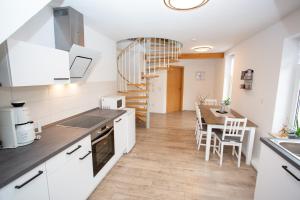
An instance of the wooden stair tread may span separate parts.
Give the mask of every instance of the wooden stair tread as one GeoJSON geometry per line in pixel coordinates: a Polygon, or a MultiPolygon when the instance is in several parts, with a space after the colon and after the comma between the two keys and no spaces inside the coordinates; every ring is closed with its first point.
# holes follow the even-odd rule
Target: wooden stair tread
{"type": "Polygon", "coordinates": [[[130,108],[135,108],[136,111],[147,111],[147,109],[145,108],[131,107],[127,106],[130,108]]]}
{"type": "Polygon", "coordinates": [[[157,74],[146,74],[141,76],[143,77],[141,78],[157,78],[161,75],[157,74]]]}
{"type": "Polygon", "coordinates": [[[145,108],[146,110],[147,106],[148,105],[126,105],[127,107],[132,108],[145,108]]]}
{"type": "Polygon", "coordinates": [[[168,70],[168,67],[149,67],[147,68],[146,69],[146,70],[151,71],[155,70],[153,69],[158,70],[168,70]]]}
{"type": "Polygon", "coordinates": [[[136,100],[143,99],[148,99],[148,96],[126,96],[126,99],[129,100],[133,100],[138,99],[136,100]]]}
{"type": "Polygon", "coordinates": [[[149,91],[147,90],[128,90],[126,91],[119,91],[119,93],[126,93],[124,94],[129,93],[146,93],[149,91]]]}
{"type": "Polygon", "coordinates": [[[147,112],[140,111],[136,111],[136,116],[146,117],[147,113],[147,112]]]}
{"type": "Polygon", "coordinates": [[[128,106],[133,105],[148,105],[148,103],[146,102],[126,102],[127,107],[128,106]]]}
{"type": "Polygon", "coordinates": [[[126,85],[131,86],[136,86],[140,87],[147,86],[147,84],[143,83],[129,83],[126,85]]]}

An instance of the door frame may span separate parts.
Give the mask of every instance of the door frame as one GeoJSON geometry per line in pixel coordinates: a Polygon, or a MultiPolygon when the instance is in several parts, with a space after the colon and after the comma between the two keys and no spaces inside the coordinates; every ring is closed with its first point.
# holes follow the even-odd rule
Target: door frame
{"type": "Polygon", "coordinates": [[[169,112],[168,108],[168,104],[169,100],[168,102],[169,97],[168,92],[169,88],[168,87],[169,76],[168,73],[171,68],[180,68],[182,73],[180,74],[182,74],[181,81],[181,88],[180,101],[181,99],[180,106],[180,111],[184,110],[183,109],[183,100],[184,84],[184,66],[178,65],[171,65],[168,70],[167,73],[167,89],[166,96],[167,94],[166,101],[166,110],[167,114],[169,112]]]}

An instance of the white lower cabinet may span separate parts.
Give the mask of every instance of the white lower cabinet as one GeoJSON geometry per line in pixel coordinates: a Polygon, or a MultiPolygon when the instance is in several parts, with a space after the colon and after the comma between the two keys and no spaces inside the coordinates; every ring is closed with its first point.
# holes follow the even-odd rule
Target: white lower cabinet
{"type": "Polygon", "coordinates": [[[300,178],[300,170],[297,169],[289,163],[268,147],[266,145],[262,144],[259,167],[258,168],[258,173],[255,192],[255,200],[284,200],[282,199],[291,200],[300,200],[300,181],[295,178],[300,178]]]}
{"type": "Polygon", "coordinates": [[[48,200],[49,198],[48,193],[47,180],[45,164],[42,164],[27,173],[9,184],[0,190],[0,200],[48,200]]]}
{"type": "MultiPolygon", "coordinates": [[[[128,115],[126,113],[114,120],[114,136],[115,154],[111,159],[94,178],[93,173],[93,165],[91,145],[91,137],[88,136],[51,158],[44,163],[9,184],[0,190],[0,200],[80,200],[87,199],[94,189],[100,182],[126,151],[128,139],[128,129],[132,129],[135,133],[134,120],[128,120],[128,115]]],[[[135,142],[135,138],[129,138],[132,140],[133,146],[135,142]]]]}
{"type": "Polygon", "coordinates": [[[123,115],[114,120],[114,131],[115,149],[115,154],[118,160],[123,154],[124,154],[126,150],[127,138],[128,118],[126,114],[123,115]]]}
{"type": "Polygon", "coordinates": [[[82,200],[87,199],[91,191],[93,182],[93,171],[91,149],[91,145],[90,136],[87,137],[69,148],[65,151],[57,155],[46,162],[47,173],[48,179],[49,195],[51,200],[63,200],[67,199],[78,200],[82,200]]]}

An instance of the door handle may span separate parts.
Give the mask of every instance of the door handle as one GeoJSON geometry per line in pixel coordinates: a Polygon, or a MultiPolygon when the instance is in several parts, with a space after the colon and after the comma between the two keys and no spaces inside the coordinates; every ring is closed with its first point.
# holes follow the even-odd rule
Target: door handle
{"type": "Polygon", "coordinates": [[[122,119],[121,117],[120,119],[116,121],[116,123],[120,122],[122,119]]]}
{"type": "Polygon", "coordinates": [[[80,158],[78,159],[83,160],[90,154],[91,154],[92,151],[89,151],[87,154],[80,158]]]}
{"type": "Polygon", "coordinates": [[[15,186],[16,189],[21,189],[21,188],[29,183],[39,176],[43,174],[43,170],[42,172],[41,170],[37,172],[39,173],[37,174],[31,178],[20,185],[15,186]]]}
{"type": "Polygon", "coordinates": [[[300,178],[299,178],[289,170],[287,166],[283,165],[282,168],[286,171],[293,177],[298,181],[300,181],[300,178]]]}
{"type": "Polygon", "coordinates": [[[56,81],[57,79],[57,81],[62,80],[69,80],[71,78],[52,78],[56,81]]]}
{"type": "Polygon", "coordinates": [[[81,145],[78,145],[76,149],[75,147],[75,149],[71,151],[66,153],[68,155],[70,155],[82,147],[81,145]]]}

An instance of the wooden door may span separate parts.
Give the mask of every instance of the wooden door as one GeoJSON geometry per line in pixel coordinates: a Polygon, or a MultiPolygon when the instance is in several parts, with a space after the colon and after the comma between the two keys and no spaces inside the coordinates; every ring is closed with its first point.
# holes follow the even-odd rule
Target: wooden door
{"type": "Polygon", "coordinates": [[[170,67],[168,71],[167,86],[167,112],[173,112],[180,111],[182,110],[183,90],[183,82],[184,68],[182,67],[170,67]]]}

